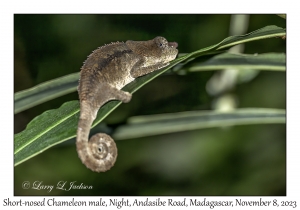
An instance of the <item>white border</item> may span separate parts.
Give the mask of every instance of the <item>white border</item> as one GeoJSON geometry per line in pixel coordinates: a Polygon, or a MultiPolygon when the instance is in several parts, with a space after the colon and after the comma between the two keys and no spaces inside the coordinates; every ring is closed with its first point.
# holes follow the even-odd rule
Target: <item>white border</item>
{"type": "MultiPolygon", "coordinates": [[[[300,109],[299,96],[300,72],[298,63],[299,57],[298,43],[299,37],[298,29],[299,21],[299,13],[296,9],[299,5],[288,2],[277,2],[269,0],[265,1],[247,1],[241,2],[240,0],[224,1],[160,1],[152,0],[148,2],[134,1],[83,1],[79,4],[80,1],[39,1],[35,0],[19,1],[12,1],[2,0],[0,4],[1,12],[1,16],[0,20],[1,26],[0,40],[1,44],[1,78],[0,86],[2,107],[1,112],[1,133],[3,133],[1,140],[2,144],[1,157],[1,206],[5,205],[3,200],[9,198],[16,201],[21,199],[28,200],[42,200],[44,197],[13,197],[13,89],[13,14],[16,13],[198,13],[224,13],[228,14],[235,13],[287,13],[287,27],[288,31],[287,40],[287,122],[287,197],[263,197],[264,200],[273,200],[273,199],[290,201],[297,200],[300,206],[300,185],[299,155],[300,149],[299,145],[300,109]]],[[[235,197],[208,197],[207,200],[235,200],[235,197]]],[[[76,197],[77,200],[97,200],[97,197],[76,197]]],[[[257,197],[236,197],[248,201],[260,199],[257,197]]],[[[54,197],[58,200],[72,200],[72,197],[54,197]]],[[[184,197],[174,197],[172,198],[180,200],[184,197]]],[[[140,209],[140,207],[132,207],[129,209],[140,209]]],[[[263,209],[272,209],[275,207],[266,207],[263,209]]],[[[135,197],[127,198],[133,201],[135,197]]],[[[136,197],[142,200],[146,197],[136,197]]],[[[172,197],[162,197],[167,200],[172,197]]],[[[105,199],[111,199],[106,196],[105,199]]],[[[157,197],[151,197],[152,200],[157,197]]],[[[198,197],[199,200],[204,198],[198,197]]]]}

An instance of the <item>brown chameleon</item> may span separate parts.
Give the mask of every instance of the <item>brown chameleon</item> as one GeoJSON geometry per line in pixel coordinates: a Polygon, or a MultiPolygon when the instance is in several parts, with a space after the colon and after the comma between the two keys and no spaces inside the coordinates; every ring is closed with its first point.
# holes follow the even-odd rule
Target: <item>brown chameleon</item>
{"type": "Polygon", "coordinates": [[[130,93],[120,90],[127,84],[131,82],[136,78],[145,75],[168,65],[170,61],[175,59],[178,52],[177,48],[178,44],[175,42],[168,42],[164,37],[157,37],[148,41],[130,41],[113,43],[100,47],[91,53],[81,68],[78,90],[80,102],[80,115],[78,124],[76,144],[78,155],[84,165],[93,171],[100,172],[104,172],[110,169],[115,163],[117,156],[117,148],[115,142],[109,135],[102,133],[95,134],[89,141],[88,138],[91,126],[97,115],[98,110],[106,103],[111,100],[119,100],[125,103],[129,102],[132,96],[130,93]]]}

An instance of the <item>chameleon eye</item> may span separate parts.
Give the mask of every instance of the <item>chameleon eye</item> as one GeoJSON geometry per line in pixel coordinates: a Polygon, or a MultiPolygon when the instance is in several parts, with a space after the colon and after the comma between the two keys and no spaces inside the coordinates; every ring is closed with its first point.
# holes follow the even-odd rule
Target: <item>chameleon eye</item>
{"type": "Polygon", "coordinates": [[[159,37],[157,37],[154,39],[158,47],[163,48],[161,47],[166,47],[168,42],[167,41],[165,38],[161,37],[157,36],[159,37]]]}
{"type": "Polygon", "coordinates": [[[167,42],[163,41],[165,40],[160,40],[160,43],[159,41],[158,45],[160,48],[165,47],[167,46],[167,42]]]}

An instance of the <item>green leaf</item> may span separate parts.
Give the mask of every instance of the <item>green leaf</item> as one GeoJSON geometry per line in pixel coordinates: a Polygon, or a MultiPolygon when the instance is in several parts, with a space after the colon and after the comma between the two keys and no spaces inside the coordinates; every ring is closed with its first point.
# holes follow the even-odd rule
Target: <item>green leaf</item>
{"type": "Polygon", "coordinates": [[[38,85],[32,88],[22,91],[18,92],[14,94],[14,107],[15,105],[14,112],[15,114],[50,100],[64,95],[75,91],[77,87],[78,83],[79,76],[79,72],[77,73],[71,74],[63,77],[45,82],[38,85]]]}
{"type": "MultiPolygon", "coordinates": [[[[60,108],[47,111],[33,119],[28,125],[25,130],[15,135],[14,140],[14,162],[15,166],[51,147],[57,144],[72,138],[76,135],[77,126],[79,114],[79,105],[78,101],[72,101],[63,104],[60,108]]],[[[178,58],[171,62],[169,66],[137,79],[122,89],[124,90],[133,93],[143,86],[169,69],[179,63],[203,55],[210,54],[217,49],[221,49],[239,43],[256,40],[262,38],[269,38],[278,36],[285,33],[284,29],[274,26],[268,26],[244,36],[233,36],[225,39],[221,42],[217,44],[188,54],[178,58]]],[[[122,103],[119,101],[110,101],[100,109],[92,127],[93,127],[100,122],[122,103]]],[[[34,103],[32,100],[38,100],[33,97],[39,92],[33,87],[30,92],[23,91],[23,95],[16,97],[22,105],[18,106],[18,110],[24,110],[24,107],[32,107],[34,103]],[[28,105],[21,100],[28,100],[28,105]]],[[[44,92],[41,97],[54,98],[55,94],[53,94],[57,87],[52,88],[53,83],[59,83],[60,78],[43,84],[44,92]],[[48,88],[48,96],[46,93],[48,88]]],[[[71,83],[76,80],[77,81],[76,75],[73,74],[62,78],[71,83]]],[[[72,88],[76,89],[77,83],[70,87],[61,89],[61,91],[70,90],[69,88],[72,88]]]]}
{"type": "Polygon", "coordinates": [[[286,14],[276,14],[280,17],[286,19],[286,14]]]}
{"type": "Polygon", "coordinates": [[[222,49],[230,47],[235,45],[244,43],[252,41],[264,39],[268,38],[281,37],[285,35],[286,35],[286,31],[283,28],[272,25],[271,26],[267,26],[265,27],[252,32],[245,35],[237,36],[232,36],[227,38],[223,40],[221,46],[217,49],[222,49]]]}
{"type": "Polygon", "coordinates": [[[205,62],[193,65],[188,71],[196,71],[215,70],[219,70],[228,68],[241,69],[263,70],[280,71],[286,71],[286,55],[283,53],[268,53],[256,55],[236,54],[225,53],[213,57],[205,62]]]}
{"type": "Polygon", "coordinates": [[[38,116],[33,119],[27,126],[25,130],[15,135],[14,144],[14,164],[17,165],[34,156],[53,146],[71,138],[75,136],[77,128],[77,124],[79,116],[79,101],[71,101],[66,103],[65,103],[58,109],[49,110],[38,116]]]}
{"type": "MultiPolygon", "coordinates": [[[[42,103],[63,95],[67,94],[76,90],[78,83],[79,73],[75,73],[69,75],[52,80],[41,84],[29,89],[15,93],[15,114],[35,106],[42,103]]],[[[231,36],[225,39],[219,43],[203,49],[185,55],[177,59],[173,62],[173,66],[181,62],[185,61],[187,62],[201,55],[215,54],[214,50],[218,50],[230,47],[234,45],[256,40],[275,37],[284,36],[286,33],[284,29],[276,26],[267,26],[265,27],[245,35],[235,36],[231,36]]]]}
{"type": "Polygon", "coordinates": [[[229,126],[253,124],[278,123],[285,123],[286,120],[285,115],[285,110],[277,109],[249,108],[244,108],[228,112],[208,111],[194,111],[175,113],[163,114],[147,116],[141,116],[133,117],[128,120],[128,125],[121,126],[117,128],[113,135],[113,138],[119,140],[142,137],[185,131],[207,128],[229,126]]]}

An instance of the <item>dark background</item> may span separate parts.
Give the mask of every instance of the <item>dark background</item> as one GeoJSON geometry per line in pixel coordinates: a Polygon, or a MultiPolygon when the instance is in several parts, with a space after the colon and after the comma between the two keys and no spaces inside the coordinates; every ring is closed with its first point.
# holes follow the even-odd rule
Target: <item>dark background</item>
{"type": "MultiPolygon", "coordinates": [[[[85,168],[77,156],[74,139],[49,149],[14,168],[14,195],[286,195],[286,128],[284,124],[262,124],[197,130],[122,141],[117,141],[119,155],[115,166],[109,172],[97,174],[85,168]],[[65,191],[54,189],[49,193],[45,190],[22,190],[23,181],[42,181],[42,185],[56,185],[60,181],[73,182],[77,184],[92,185],[93,190],[75,190],[65,191]]],[[[109,42],[132,40],[149,40],[159,35],[178,43],[179,53],[188,53],[218,43],[229,35],[230,15],[75,15],[23,15],[19,14],[14,16],[14,91],[17,92],[34,86],[40,83],[79,71],[84,59],[97,47],[109,42]]],[[[105,119],[105,123],[112,128],[124,123],[129,116],[197,110],[210,110],[214,97],[209,95],[205,89],[206,84],[215,71],[191,73],[183,76],[173,74],[163,75],[148,84],[134,94],[131,102],[122,105],[105,119]]],[[[238,98],[238,107],[243,108],[251,107],[274,108],[286,109],[286,75],[282,72],[262,71],[253,80],[237,85],[230,93],[238,98]]],[[[58,108],[65,102],[71,100],[78,100],[78,96],[76,92],[42,104],[15,115],[14,133],[22,131],[33,118],[47,110],[58,108]]],[[[244,53],[285,52],[285,40],[278,38],[246,43],[244,53]]],[[[275,15],[250,15],[248,33],[268,25],[275,25],[285,28],[285,20],[275,15]]]]}

